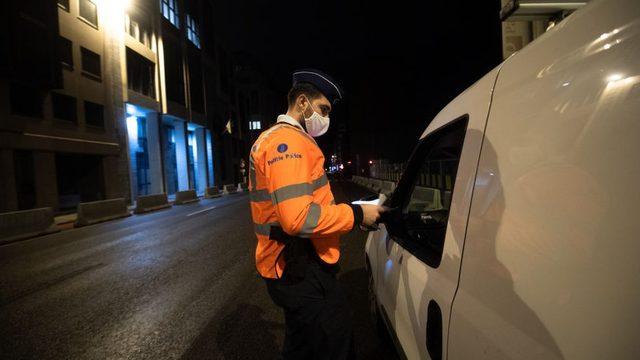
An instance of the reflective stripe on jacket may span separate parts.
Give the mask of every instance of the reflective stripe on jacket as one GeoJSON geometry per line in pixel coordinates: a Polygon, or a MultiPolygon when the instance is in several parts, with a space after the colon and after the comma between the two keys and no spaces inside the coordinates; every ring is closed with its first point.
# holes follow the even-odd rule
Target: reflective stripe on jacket
{"type": "Polygon", "coordinates": [[[257,271],[265,278],[281,278],[285,265],[284,257],[280,255],[284,245],[269,238],[270,226],[280,226],[287,234],[310,239],[319,257],[328,264],[335,264],[339,258],[339,236],[350,231],[354,224],[354,213],[348,204],[335,204],[328,180],[324,171],[324,156],[313,138],[303,131],[289,124],[279,122],[262,133],[251,148],[249,167],[249,186],[251,202],[251,211],[256,235],[258,240],[255,255],[257,271]]]}

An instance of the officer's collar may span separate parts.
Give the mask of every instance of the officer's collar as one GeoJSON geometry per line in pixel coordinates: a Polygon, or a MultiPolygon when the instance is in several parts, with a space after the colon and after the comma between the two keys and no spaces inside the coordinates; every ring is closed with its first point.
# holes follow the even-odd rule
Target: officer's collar
{"type": "Polygon", "coordinates": [[[285,114],[280,114],[282,115],[279,115],[276,122],[278,123],[283,122],[294,126],[305,132],[306,132],[304,128],[302,127],[300,123],[290,116],[285,114]]]}

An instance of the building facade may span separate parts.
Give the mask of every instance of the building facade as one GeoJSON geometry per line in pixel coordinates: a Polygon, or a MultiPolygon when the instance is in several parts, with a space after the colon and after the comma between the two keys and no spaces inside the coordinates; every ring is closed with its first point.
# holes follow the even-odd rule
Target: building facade
{"type": "Polygon", "coordinates": [[[236,84],[236,96],[238,100],[238,104],[239,134],[237,134],[238,139],[241,139],[241,148],[244,154],[248,154],[251,146],[263,130],[267,128],[276,122],[277,116],[285,110],[287,106],[284,94],[279,97],[277,93],[273,90],[274,86],[270,83],[270,79],[264,75],[265,72],[260,70],[259,66],[252,57],[244,53],[237,53],[233,55],[235,60],[234,69],[234,84],[236,84]]]}
{"type": "Polygon", "coordinates": [[[585,5],[590,0],[566,0],[561,2],[544,0],[501,0],[502,7],[500,13],[502,24],[503,58],[507,58],[546,32],[572,13],[585,5]]]}
{"type": "Polygon", "coordinates": [[[201,195],[206,187],[240,181],[239,160],[246,145],[241,133],[224,132],[227,122],[240,122],[235,88],[232,58],[215,36],[211,22],[214,6],[209,0],[57,0],[28,0],[9,3],[2,17],[5,25],[0,46],[10,56],[0,62],[0,172],[0,212],[51,206],[59,212],[73,211],[79,202],[123,197],[133,202],[138,196],[165,192],[170,196],[181,190],[194,189],[201,195]]]}

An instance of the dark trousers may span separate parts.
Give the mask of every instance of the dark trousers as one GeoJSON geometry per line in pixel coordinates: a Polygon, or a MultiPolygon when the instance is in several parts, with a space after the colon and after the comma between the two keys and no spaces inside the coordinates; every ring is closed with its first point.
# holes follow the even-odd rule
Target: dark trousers
{"type": "Polygon", "coordinates": [[[355,359],[353,339],[352,320],[351,313],[345,293],[339,284],[334,273],[328,271],[315,261],[311,261],[306,267],[304,279],[294,282],[288,280],[286,267],[282,279],[265,279],[269,294],[276,305],[283,308],[285,317],[285,337],[282,355],[284,359],[355,359]]]}

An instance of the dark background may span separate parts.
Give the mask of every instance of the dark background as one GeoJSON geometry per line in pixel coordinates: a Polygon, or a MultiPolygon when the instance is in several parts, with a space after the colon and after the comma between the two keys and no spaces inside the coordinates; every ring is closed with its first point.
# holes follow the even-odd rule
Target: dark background
{"type": "Polygon", "coordinates": [[[251,54],[264,74],[271,80],[277,93],[282,95],[281,112],[286,112],[285,94],[290,85],[292,71],[305,67],[318,68],[332,75],[345,90],[346,100],[331,113],[332,125],[328,133],[318,139],[327,157],[331,150],[339,122],[346,122],[345,161],[359,153],[362,160],[384,158],[396,161],[405,161],[430,120],[451,100],[501,61],[501,27],[499,17],[500,1],[452,1],[386,2],[325,0],[320,1],[220,0],[217,4],[216,29],[232,51],[251,54]]]}

